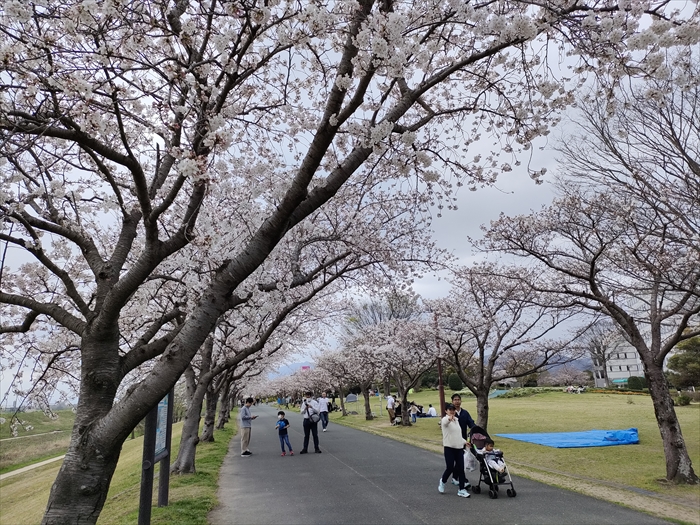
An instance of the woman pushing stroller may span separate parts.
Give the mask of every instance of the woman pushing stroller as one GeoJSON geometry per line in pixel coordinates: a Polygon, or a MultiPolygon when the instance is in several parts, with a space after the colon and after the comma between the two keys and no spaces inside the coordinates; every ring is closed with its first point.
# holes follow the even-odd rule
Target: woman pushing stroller
{"type": "Polygon", "coordinates": [[[462,431],[458,420],[455,416],[455,406],[451,403],[446,405],[446,415],[441,421],[441,427],[443,438],[443,445],[446,468],[442,476],[439,481],[438,490],[441,494],[445,492],[445,484],[451,475],[457,472],[459,489],[456,495],[466,498],[470,496],[465,487],[466,480],[464,469],[464,449],[467,441],[462,437],[462,431]]]}

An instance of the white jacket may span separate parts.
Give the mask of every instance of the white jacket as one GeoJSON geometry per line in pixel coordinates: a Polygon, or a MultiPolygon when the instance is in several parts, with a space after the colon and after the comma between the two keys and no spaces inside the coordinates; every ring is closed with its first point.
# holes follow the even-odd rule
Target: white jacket
{"type": "Polygon", "coordinates": [[[300,411],[304,419],[308,419],[310,413],[320,413],[318,402],[313,399],[306,399],[302,402],[300,411]],[[308,405],[308,410],[306,409],[308,405]]]}
{"type": "Polygon", "coordinates": [[[441,426],[443,437],[443,446],[451,448],[460,449],[464,448],[466,441],[462,436],[461,429],[459,422],[456,417],[451,421],[447,415],[441,419],[441,426]]]}

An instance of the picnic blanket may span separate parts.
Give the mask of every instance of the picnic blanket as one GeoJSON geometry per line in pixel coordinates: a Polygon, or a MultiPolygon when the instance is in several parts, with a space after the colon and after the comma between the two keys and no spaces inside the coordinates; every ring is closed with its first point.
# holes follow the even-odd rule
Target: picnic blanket
{"type": "Polygon", "coordinates": [[[533,433],[503,434],[496,434],[497,436],[515,440],[528,442],[556,448],[570,448],[593,447],[639,444],[638,432],[637,428],[630,428],[625,430],[593,430],[577,432],[533,433]]]}

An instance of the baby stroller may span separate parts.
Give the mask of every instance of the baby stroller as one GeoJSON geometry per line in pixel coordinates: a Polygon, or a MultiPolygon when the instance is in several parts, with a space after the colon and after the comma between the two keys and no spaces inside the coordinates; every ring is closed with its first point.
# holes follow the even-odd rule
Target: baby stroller
{"type": "Polygon", "coordinates": [[[497,500],[499,492],[499,485],[510,485],[506,492],[508,497],[515,497],[517,493],[514,487],[510,473],[501,452],[495,452],[492,454],[502,460],[505,468],[503,474],[493,470],[487,465],[487,457],[481,454],[477,453],[477,449],[483,449],[485,439],[490,437],[484,429],[475,425],[470,431],[470,439],[471,445],[469,449],[471,453],[475,456],[479,464],[479,481],[477,485],[472,487],[472,492],[479,494],[481,491],[481,482],[485,483],[489,488],[489,497],[497,500]]]}

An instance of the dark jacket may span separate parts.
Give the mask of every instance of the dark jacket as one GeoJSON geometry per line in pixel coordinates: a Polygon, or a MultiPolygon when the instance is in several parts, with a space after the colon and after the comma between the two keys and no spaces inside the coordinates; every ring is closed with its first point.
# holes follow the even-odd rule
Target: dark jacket
{"type": "Polygon", "coordinates": [[[462,436],[465,440],[468,440],[468,429],[472,428],[475,424],[475,423],[471,416],[465,408],[461,408],[460,412],[457,416],[460,427],[461,428],[462,436]]]}

